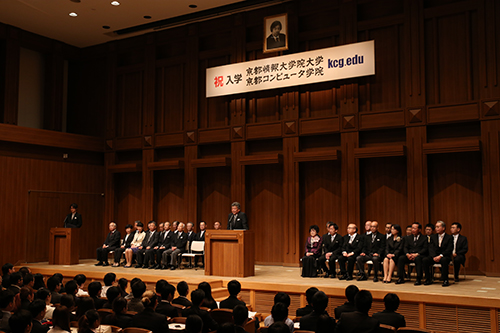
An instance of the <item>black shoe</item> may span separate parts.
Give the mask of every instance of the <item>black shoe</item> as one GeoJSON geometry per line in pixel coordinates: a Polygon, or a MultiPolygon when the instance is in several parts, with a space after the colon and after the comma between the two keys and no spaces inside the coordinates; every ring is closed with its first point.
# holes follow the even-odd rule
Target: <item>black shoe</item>
{"type": "Polygon", "coordinates": [[[330,274],[330,278],[335,278],[336,276],[335,272],[334,274],[330,274]]]}
{"type": "Polygon", "coordinates": [[[162,265],[160,269],[162,270],[166,270],[167,268],[167,266],[166,265],[162,265]]]}
{"type": "Polygon", "coordinates": [[[429,279],[427,279],[424,284],[424,285],[428,286],[426,285],[432,285],[433,283],[433,281],[429,279]]]}
{"type": "Polygon", "coordinates": [[[417,279],[415,283],[414,284],[415,286],[422,285],[421,279],[417,279]]]}
{"type": "Polygon", "coordinates": [[[156,269],[157,266],[158,268],[158,265],[154,265],[154,264],[150,266],[149,269],[156,269]]]}
{"type": "Polygon", "coordinates": [[[395,284],[404,284],[405,282],[405,280],[403,278],[399,278],[396,282],[395,284]]]}
{"type": "Polygon", "coordinates": [[[324,276],[324,278],[329,278],[329,274],[327,272],[324,276]]]}
{"type": "Polygon", "coordinates": [[[347,274],[345,274],[341,276],[340,275],[338,279],[341,280],[346,280],[347,278],[347,274]]]}
{"type": "Polygon", "coordinates": [[[172,266],[171,265],[170,270],[174,270],[177,268],[174,266],[172,266]]]}
{"type": "Polygon", "coordinates": [[[361,274],[359,278],[358,277],[357,281],[365,281],[369,278],[364,274],[361,274]]]}
{"type": "Polygon", "coordinates": [[[377,276],[374,276],[373,281],[374,282],[378,282],[379,280],[377,276]]]}
{"type": "Polygon", "coordinates": [[[149,267],[149,265],[145,264],[145,266],[144,264],[142,268],[144,269],[148,269],[149,267]]]}
{"type": "Polygon", "coordinates": [[[344,280],[349,281],[353,280],[353,277],[351,275],[347,275],[346,279],[344,280]]]}
{"type": "Polygon", "coordinates": [[[99,262],[94,265],[96,266],[101,266],[104,264],[101,262],[99,262]]]}
{"type": "Polygon", "coordinates": [[[139,264],[134,267],[136,268],[142,268],[142,265],[139,265],[139,264]]]}
{"type": "Polygon", "coordinates": [[[444,280],[442,286],[445,287],[450,286],[450,284],[448,280],[444,280]]]}
{"type": "Polygon", "coordinates": [[[104,266],[109,266],[109,263],[107,262],[105,262],[101,265],[104,266]]]}

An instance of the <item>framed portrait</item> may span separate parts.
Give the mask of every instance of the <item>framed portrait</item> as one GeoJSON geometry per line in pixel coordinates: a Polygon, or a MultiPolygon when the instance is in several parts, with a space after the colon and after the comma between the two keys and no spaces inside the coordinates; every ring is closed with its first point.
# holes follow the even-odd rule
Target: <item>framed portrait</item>
{"type": "Polygon", "coordinates": [[[264,39],[263,52],[265,53],[281,51],[288,50],[288,29],[287,14],[279,14],[281,15],[270,16],[264,18],[264,39]]]}

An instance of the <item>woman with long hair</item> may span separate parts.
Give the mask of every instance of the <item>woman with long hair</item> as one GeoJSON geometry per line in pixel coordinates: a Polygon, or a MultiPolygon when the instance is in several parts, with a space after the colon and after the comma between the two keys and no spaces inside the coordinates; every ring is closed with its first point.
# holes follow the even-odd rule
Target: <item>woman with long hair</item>
{"type": "Polygon", "coordinates": [[[131,316],[126,315],[127,307],[127,300],[122,297],[118,297],[112,302],[112,307],[113,313],[108,315],[103,319],[102,324],[106,325],[110,325],[117,326],[122,328],[126,328],[130,326],[131,316]]]}
{"type": "Polygon", "coordinates": [[[203,302],[200,307],[203,307],[210,308],[211,310],[216,309],[218,308],[217,304],[212,295],[211,290],[211,285],[207,282],[203,282],[198,285],[198,289],[200,289],[204,291],[205,292],[205,296],[203,302]]]}
{"type": "Polygon", "coordinates": [[[100,326],[100,320],[99,313],[95,310],[88,310],[81,316],[78,322],[78,333],[94,333],[96,329],[100,326]]]}
{"type": "Polygon", "coordinates": [[[53,326],[48,332],[49,333],[71,333],[70,326],[70,310],[65,306],[58,306],[54,311],[52,316],[52,320],[53,326]]]}
{"type": "Polygon", "coordinates": [[[307,239],[305,249],[305,254],[302,258],[302,267],[303,265],[302,273],[302,277],[317,277],[317,264],[316,259],[321,255],[322,243],[322,238],[318,235],[319,231],[319,227],[316,225],[312,225],[309,229],[310,236],[307,239]]]}
{"type": "Polygon", "coordinates": [[[395,269],[398,258],[402,252],[403,244],[402,246],[403,241],[401,235],[401,227],[397,224],[393,224],[391,228],[391,235],[386,241],[386,254],[383,263],[384,274],[383,283],[390,283],[392,280],[392,276],[395,269]]]}

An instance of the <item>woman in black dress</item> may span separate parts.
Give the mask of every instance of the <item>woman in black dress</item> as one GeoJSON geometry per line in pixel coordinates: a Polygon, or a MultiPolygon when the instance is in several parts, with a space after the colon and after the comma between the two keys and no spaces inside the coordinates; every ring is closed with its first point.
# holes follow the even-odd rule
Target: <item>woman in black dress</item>
{"type": "Polygon", "coordinates": [[[393,224],[391,228],[391,236],[387,239],[386,244],[386,255],[383,264],[384,274],[383,283],[390,283],[392,279],[392,275],[395,269],[398,258],[401,253],[403,246],[403,240],[401,236],[401,227],[397,224],[393,224]]]}
{"type": "Polygon", "coordinates": [[[317,277],[317,263],[316,259],[321,255],[322,243],[322,238],[318,235],[319,231],[319,227],[316,225],[312,225],[309,229],[310,235],[307,239],[305,253],[304,257],[302,259],[302,263],[303,267],[302,272],[302,277],[317,277]]]}

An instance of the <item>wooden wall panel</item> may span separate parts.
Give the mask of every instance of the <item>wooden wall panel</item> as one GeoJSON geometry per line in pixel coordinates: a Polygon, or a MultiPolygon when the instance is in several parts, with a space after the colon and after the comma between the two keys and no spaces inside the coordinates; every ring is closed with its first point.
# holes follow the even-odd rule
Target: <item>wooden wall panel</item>
{"type": "Polygon", "coordinates": [[[184,169],[175,170],[155,171],[154,176],[154,191],[155,195],[154,202],[154,219],[159,222],[182,220],[184,213],[184,169]]]}
{"type": "Polygon", "coordinates": [[[360,160],[361,221],[372,220],[377,220],[379,223],[379,230],[383,232],[382,226],[386,223],[396,223],[405,226],[410,222],[407,219],[407,180],[406,159],[403,157],[389,157],[385,158],[372,158],[360,160]]]}
{"type": "Polygon", "coordinates": [[[340,161],[321,161],[319,162],[311,162],[299,163],[300,215],[300,238],[298,256],[303,257],[306,239],[309,235],[309,227],[315,224],[319,226],[321,235],[327,232],[326,224],[329,220],[338,224],[340,233],[344,234],[347,226],[341,223],[341,212],[340,161]]]}
{"type": "MultiPolygon", "coordinates": [[[[69,163],[61,161],[43,160],[39,158],[0,156],[0,179],[2,179],[2,190],[0,196],[0,234],[5,235],[12,234],[13,226],[19,226],[17,230],[19,234],[15,237],[4,237],[3,249],[0,254],[0,262],[14,262],[28,259],[26,243],[33,224],[37,224],[42,217],[35,216],[28,219],[28,190],[47,191],[55,191],[75,193],[104,193],[104,165],[91,165],[80,163],[69,163]]],[[[99,207],[81,207],[80,211],[83,215],[84,229],[101,231],[98,238],[104,237],[103,206],[99,207]],[[100,218],[94,221],[90,216],[95,213],[100,218]],[[86,220],[85,216],[89,216],[86,220]]],[[[55,210],[59,218],[51,223],[61,225],[68,212],[70,202],[65,202],[63,211],[59,211],[59,203],[55,206],[51,204],[40,210],[45,215],[55,210]]],[[[93,256],[95,249],[90,253],[87,248],[82,248],[82,257],[88,258],[93,256]]],[[[48,232],[38,236],[48,238],[48,232]]],[[[33,257],[32,252],[28,255],[33,257]]]]}
{"type": "Polygon", "coordinates": [[[248,216],[250,229],[254,231],[256,243],[255,250],[256,251],[255,258],[256,262],[274,264],[283,263],[284,248],[283,243],[285,240],[280,236],[283,232],[282,228],[283,224],[282,216],[283,198],[283,177],[282,170],[283,166],[279,164],[271,165],[259,165],[246,167],[246,183],[247,197],[246,212],[248,216]]]}
{"type": "Polygon", "coordinates": [[[462,234],[469,238],[469,251],[466,262],[467,272],[477,272],[484,271],[486,267],[484,260],[485,256],[485,249],[484,245],[485,229],[481,226],[483,219],[483,206],[482,171],[481,155],[477,152],[438,154],[428,156],[429,202],[429,221],[434,223],[438,220],[446,221],[448,232],[452,222],[458,221],[463,225],[462,234]]]}
{"type": "Polygon", "coordinates": [[[212,228],[214,222],[219,221],[224,230],[227,226],[227,217],[230,211],[231,199],[231,167],[214,167],[212,168],[202,168],[198,169],[198,204],[199,208],[198,213],[198,221],[205,221],[208,227],[212,228]]]}
{"type": "Polygon", "coordinates": [[[120,74],[117,76],[117,84],[116,103],[117,107],[116,126],[116,130],[117,136],[134,136],[142,133],[142,121],[143,99],[143,71],[136,71],[120,74]]]}
{"type": "Polygon", "coordinates": [[[185,104],[184,101],[185,95],[184,93],[185,85],[183,80],[179,80],[176,78],[181,78],[185,76],[185,68],[184,64],[175,64],[177,65],[157,68],[156,73],[156,81],[155,94],[156,101],[155,106],[156,110],[155,114],[156,124],[156,133],[166,133],[175,132],[183,130],[183,117],[185,104]]]}
{"type": "Polygon", "coordinates": [[[120,225],[130,223],[132,223],[137,220],[141,220],[142,223],[148,222],[143,219],[142,207],[142,203],[141,199],[142,195],[142,174],[139,172],[134,172],[132,173],[118,173],[114,175],[114,182],[115,186],[114,193],[115,198],[114,211],[114,220],[120,225]]]}

